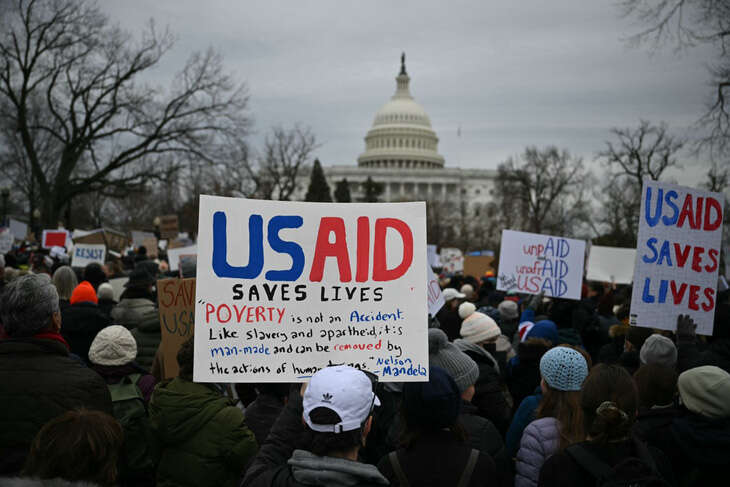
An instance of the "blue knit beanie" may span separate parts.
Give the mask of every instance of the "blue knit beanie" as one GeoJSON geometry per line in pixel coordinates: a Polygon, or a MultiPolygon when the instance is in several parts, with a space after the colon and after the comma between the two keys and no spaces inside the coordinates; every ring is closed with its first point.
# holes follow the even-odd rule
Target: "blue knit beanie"
{"type": "Polygon", "coordinates": [[[566,347],[554,347],[544,354],[540,361],[540,371],[542,376],[545,381],[551,388],[562,391],[579,391],[588,374],[588,367],[585,359],[581,353],[573,349],[566,347]]]}
{"type": "Polygon", "coordinates": [[[540,320],[528,331],[526,339],[533,338],[542,338],[550,341],[555,346],[559,341],[559,337],[557,327],[553,321],[547,320],[540,320]]]}

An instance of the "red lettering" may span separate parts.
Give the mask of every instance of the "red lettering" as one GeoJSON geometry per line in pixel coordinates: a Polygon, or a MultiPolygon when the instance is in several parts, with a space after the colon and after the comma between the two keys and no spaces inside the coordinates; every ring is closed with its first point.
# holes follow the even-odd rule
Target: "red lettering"
{"type": "Polygon", "coordinates": [[[265,312],[265,308],[261,306],[257,306],[255,310],[256,318],[257,322],[266,320],[265,312]]]}
{"type": "Polygon", "coordinates": [[[721,225],[723,218],[723,211],[721,206],[718,201],[714,198],[708,197],[706,201],[705,213],[704,218],[704,225],[703,229],[706,231],[712,231],[717,229],[721,225]],[[710,222],[711,215],[711,209],[715,209],[716,217],[713,222],[710,222]]]}
{"type": "Polygon", "coordinates": [[[702,212],[704,197],[697,197],[696,209],[694,225],[691,225],[691,228],[700,229],[702,225],[702,212]]]}
{"type": "Polygon", "coordinates": [[[700,286],[694,285],[690,285],[689,297],[689,301],[688,305],[689,309],[697,311],[699,308],[697,301],[699,297],[700,286]]]}
{"type": "Polygon", "coordinates": [[[216,316],[219,323],[227,323],[232,317],[232,313],[229,307],[225,304],[220,304],[217,310],[216,316]],[[225,320],[221,318],[221,310],[223,309],[227,310],[228,315],[226,319],[225,320]]]}
{"type": "Polygon", "coordinates": [[[707,299],[707,302],[702,304],[702,309],[707,312],[713,310],[715,305],[714,294],[715,296],[715,290],[711,288],[704,288],[704,294],[707,299]]]}
{"type": "Polygon", "coordinates": [[[702,255],[705,249],[703,247],[695,246],[693,250],[692,269],[697,272],[701,272],[702,270],[701,264],[702,260],[702,255]]]}
{"type": "Polygon", "coordinates": [[[682,249],[678,243],[674,243],[674,247],[676,259],[678,267],[684,268],[687,258],[689,257],[691,246],[687,245],[684,246],[684,251],[679,250],[682,249]]]}
{"type": "Polygon", "coordinates": [[[254,310],[255,309],[249,306],[247,309],[246,318],[246,322],[250,322],[253,321],[252,314],[252,313],[254,310]]]}
{"type": "MultiPolygon", "coordinates": [[[[344,220],[338,217],[322,217],[320,223],[312,266],[309,277],[310,281],[317,282],[322,281],[325,264],[327,257],[336,257],[341,282],[351,282],[351,273],[348,250],[346,240],[346,232],[344,220]],[[334,232],[335,240],[332,244],[329,241],[329,235],[334,232]]],[[[377,234],[377,222],[376,224],[376,236],[377,234]]]]}
{"type": "Polygon", "coordinates": [[[413,236],[411,230],[407,224],[401,220],[392,218],[378,218],[375,223],[374,251],[373,264],[373,280],[378,281],[388,281],[397,279],[405,274],[412,264],[413,256],[413,236]],[[393,269],[387,269],[386,243],[387,229],[392,228],[400,234],[403,244],[403,255],[401,263],[393,269]]]}
{"type": "Polygon", "coordinates": [[[686,283],[682,283],[678,290],[676,286],[678,284],[673,279],[670,283],[670,287],[673,298],[674,305],[678,305],[682,302],[685,291],[686,291],[687,285],[686,283]]]}
{"type": "Polygon", "coordinates": [[[237,305],[234,304],[232,305],[236,314],[236,320],[239,324],[240,323],[242,319],[243,313],[247,307],[247,306],[243,305],[239,312],[239,309],[237,305]]]}
{"type": "Polygon", "coordinates": [[[186,304],[186,291],[184,283],[181,283],[181,284],[178,289],[177,294],[175,298],[175,306],[179,306],[181,304],[179,300],[182,300],[182,304],[186,304]]]}
{"type": "Polygon", "coordinates": [[[168,299],[164,300],[161,299],[161,307],[168,307],[172,305],[174,299],[174,295],[170,289],[171,286],[174,286],[175,282],[176,281],[170,280],[164,284],[162,291],[163,296],[168,296],[168,299]]]}
{"type": "Polygon", "coordinates": [[[211,304],[210,303],[206,303],[205,305],[206,309],[206,323],[210,323],[209,317],[215,311],[215,307],[211,304]]]}
{"type": "Polygon", "coordinates": [[[683,226],[685,218],[687,219],[691,228],[697,228],[694,223],[693,215],[692,210],[692,194],[687,194],[681,211],[678,219],[677,226],[679,229],[683,226]]]}
{"type": "Polygon", "coordinates": [[[708,272],[714,272],[718,267],[718,259],[719,251],[716,249],[711,249],[707,252],[712,262],[712,265],[706,265],[704,269],[708,272]]]}
{"type": "Polygon", "coordinates": [[[364,282],[368,280],[369,264],[369,256],[370,252],[369,245],[370,241],[369,222],[369,217],[359,217],[357,220],[357,251],[356,256],[357,260],[356,267],[356,282],[364,282]]]}

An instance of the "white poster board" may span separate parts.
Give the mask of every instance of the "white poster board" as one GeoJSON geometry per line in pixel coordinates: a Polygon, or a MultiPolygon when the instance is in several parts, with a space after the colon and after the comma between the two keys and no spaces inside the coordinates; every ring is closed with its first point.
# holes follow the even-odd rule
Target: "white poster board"
{"type": "Polygon", "coordinates": [[[712,335],[721,245],[724,197],[722,193],[715,193],[646,179],[643,186],[630,320],[631,325],[669,330],[675,330],[678,314],[689,315],[697,325],[697,334],[712,335]]]}
{"type": "Polygon", "coordinates": [[[195,348],[194,381],[199,382],[293,382],[305,380],[318,370],[332,364],[346,364],[378,374],[383,381],[427,381],[428,375],[426,225],[425,203],[361,204],[309,203],[251,200],[200,195],[195,322],[195,348]]]}
{"type": "Polygon", "coordinates": [[[583,270],[585,258],[585,241],[545,235],[507,230],[503,230],[502,234],[497,289],[503,291],[514,290],[521,293],[538,294],[542,291],[548,296],[579,300],[581,296],[583,270]]]}
{"type": "Polygon", "coordinates": [[[439,254],[437,252],[437,245],[427,245],[427,260],[430,267],[434,268],[438,268],[442,267],[442,265],[439,254]]]}
{"type": "Polygon", "coordinates": [[[115,278],[108,280],[113,289],[114,300],[118,302],[120,299],[121,295],[125,289],[125,284],[129,281],[129,277],[118,277],[120,278],[115,278]]]}
{"type": "Polygon", "coordinates": [[[428,278],[427,287],[427,292],[429,312],[430,316],[435,316],[440,309],[445,305],[445,300],[440,287],[438,277],[434,272],[431,266],[427,266],[427,274],[428,278]]]}
{"type": "Polygon", "coordinates": [[[14,237],[9,228],[5,227],[0,227],[0,254],[4,254],[9,252],[12,248],[14,241],[14,237]]]}
{"type": "Polygon", "coordinates": [[[25,240],[27,236],[28,232],[28,226],[26,223],[13,219],[9,219],[9,227],[10,231],[16,240],[25,240]]]}
{"type": "Polygon", "coordinates": [[[445,272],[454,274],[463,272],[464,268],[464,257],[462,251],[457,248],[441,248],[440,258],[443,270],[445,272]]]}
{"type": "Polygon", "coordinates": [[[631,284],[633,280],[635,259],[636,259],[636,249],[598,246],[592,245],[589,251],[586,273],[586,280],[605,282],[613,282],[617,284],[631,284]]]}
{"type": "Polygon", "coordinates": [[[183,247],[172,249],[167,249],[168,262],[170,271],[177,271],[179,268],[180,256],[185,255],[197,255],[197,245],[192,245],[194,246],[183,247]]]}
{"type": "Polygon", "coordinates": [[[106,246],[103,244],[89,244],[75,243],[73,249],[71,260],[71,265],[74,267],[78,267],[82,268],[91,263],[98,263],[103,265],[105,263],[106,251],[106,246]]]}

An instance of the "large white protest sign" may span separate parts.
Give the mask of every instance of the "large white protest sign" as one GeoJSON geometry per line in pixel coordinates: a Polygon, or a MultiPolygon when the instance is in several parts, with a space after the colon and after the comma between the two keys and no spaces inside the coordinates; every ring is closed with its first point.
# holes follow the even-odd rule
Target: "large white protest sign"
{"type": "Polygon", "coordinates": [[[457,248],[441,248],[440,259],[442,266],[444,272],[451,273],[461,273],[464,269],[464,257],[462,251],[457,248]]]}
{"type": "Polygon", "coordinates": [[[9,228],[5,227],[0,227],[0,254],[5,254],[11,250],[14,242],[14,237],[9,228]]]}
{"type": "Polygon", "coordinates": [[[597,246],[594,245],[590,248],[586,271],[586,279],[589,280],[607,282],[614,282],[617,284],[630,284],[633,280],[636,249],[611,247],[597,246]]]}
{"type": "Polygon", "coordinates": [[[427,260],[430,267],[434,268],[438,268],[442,267],[442,265],[439,254],[437,252],[437,245],[427,245],[427,260]]]}
{"type": "Polygon", "coordinates": [[[13,219],[9,219],[9,227],[10,231],[13,235],[16,240],[23,240],[27,237],[28,231],[28,226],[26,223],[13,219]]]}
{"type": "Polygon", "coordinates": [[[71,265],[74,267],[84,267],[91,263],[95,263],[104,264],[106,255],[106,247],[102,244],[82,244],[78,243],[74,245],[71,260],[71,265]]]}
{"type": "Polygon", "coordinates": [[[445,305],[445,299],[439,284],[439,280],[431,267],[427,265],[427,278],[428,276],[427,291],[429,314],[434,317],[440,309],[445,305]]]}
{"type": "Polygon", "coordinates": [[[195,350],[194,379],[198,382],[288,382],[305,380],[322,367],[344,363],[376,373],[385,381],[428,381],[426,224],[425,203],[363,204],[305,203],[236,199],[202,195],[200,200],[195,321],[195,350]]]}
{"type": "Polygon", "coordinates": [[[497,289],[504,291],[514,290],[522,293],[537,294],[542,291],[547,296],[579,300],[581,296],[582,281],[585,256],[585,241],[538,234],[504,230],[502,234],[497,289]]]}
{"type": "Polygon", "coordinates": [[[697,325],[697,334],[712,335],[721,242],[724,198],[722,194],[648,180],[644,180],[642,195],[630,320],[631,325],[669,330],[675,329],[678,314],[689,315],[697,325]]]}
{"type": "Polygon", "coordinates": [[[180,257],[184,255],[197,255],[197,245],[192,246],[175,248],[171,248],[167,250],[167,254],[170,271],[178,271],[180,261],[180,257]]]}

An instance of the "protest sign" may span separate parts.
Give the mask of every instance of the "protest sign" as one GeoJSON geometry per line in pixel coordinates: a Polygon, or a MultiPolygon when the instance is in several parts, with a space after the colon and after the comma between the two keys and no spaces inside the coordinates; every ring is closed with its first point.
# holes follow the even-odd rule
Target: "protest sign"
{"type": "Polygon", "coordinates": [[[131,231],[132,240],[132,244],[135,248],[144,244],[145,239],[155,238],[154,233],[141,231],[131,231]]]}
{"type": "Polygon", "coordinates": [[[41,243],[43,248],[50,248],[56,246],[62,247],[66,247],[67,241],[70,237],[68,233],[65,229],[61,229],[57,230],[43,230],[41,243]]]}
{"type": "Polygon", "coordinates": [[[16,240],[25,240],[28,233],[28,226],[26,223],[13,219],[9,219],[9,227],[10,231],[16,240]]]}
{"type": "Polygon", "coordinates": [[[438,277],[430,266],[428,266],[427,271],[428,280],[427,287],[427,292],[429,312],[430,316],[435,316],[440,309],[444,306],[445,302],[439,283],[438,277]]]}
{"type": "Polygon", "coordinates": [[[0,254],[5,254],[11,250],[14,242],[14,237],[9,228],[3,226],[0,230],[0,254]]]}
{"type": "Polygon", "coordinates": [[[440,258],[437,252],[437,245],[427,245],[427,260],[430,267],[434,268],[438,268],[442,267],[440,258]]]}
{"type": "Polygon", "coordinates": [[[193,245],[194,246],[175,248],[171,248],[167,250],[167,254],[170,271],[177,271],[179,267],[180,256],[185,255],[197,255],[197,246],[193,245]]]}
{"type": "Polygon", "coordinates": [[[494,258],[493,256],[479,255],[474,256],[470,255],[464,256],[464,268],[463,272],[465,276],[473,276],[478,279],[483,276],[489,271],[494,272],[492,265],[494,258]]]}
{"type": "Polygon", "coordinates": [[[153,236],[151,237],[146,237],[142,242],[142,246],[144,246],[146,250],[146,255],[150,258],[155,259],[158,255],[158,251],[157,238],[153,236]]]}
{"type": "Polygon", "coordinates": [[[117,278],[113,278],[109,280],[109,282],[113,289],[114,300],[119,301],[122,294],[125,288],[125,284],[129,281],[129,277],[121,277],[117,278]]]}
{"type": "Polygon", "coordinates": [[[174,239],[178,237],[179,229],[178,219],[177,215],[166,215],[160,217],[160,224],[159,226],[160,238],[165,239],[174,239]]]}
{"type": "Polygon", "coordinates": [[[462,251],[457,248],[442,248],[441,250],[440,257],[443,271],[451,274],[464,272],[464,257],[462,251]]]}
{"type": "Polygon", "coordinates": [[[631,325],[669,330],[675,330],[678,314],[689,315],[697,325],[697,334],[712,335],[722,231],[724,197],[722,193],[715,193],[646,179],[643,184],[630,319],[631,325]]]}
{"type": "Polygon", "coordinates": [[[343,363],[378,374],[385,381],[428,381],[426,222],[425,203],[362,204],[306,203],[237,199],[201,195],[199,212],[194,378],[196,382],[292,382],[304,380],[323,367],[343,363]]]}
{"type": "Polygon", "coordinates": [[[158,305],[160,318],[161,340],[160,347],[163,363],[164,378],[177,377],[179,369],[176,357],[180,347],[194,332],[195,314],[195,292],[196,282],[195,278],[185,279],[171,279],[157,280],[158,305]]]}
{"type": "Polygon", "coordinates": [[[103,265],[105,263],[106,251],[105,245],[101,244],[84,244],[78,243],[74,245],[71,261],[71,265],[74,267],[80,267],[82,268],[91,263],[98,263],[103,265]]]}
{"type": "Polygon", "coordinates": [[[547,296],[579,300],[581,296],[582,281],[585,256],[585,241],[538,234],[504,230],[502,234],[497,289],[504,291],[514,290],[523,293],[538,294],[542,291],[547,296]]]}
{"type": "Polygon", "coordinates": [[[634,270],[634,265],[636,257],[636,249],[598,246],[592,245],[589,251],[586,273],[586,280],[606,282],[613,282],[617,284],[631,284],[633,280],[634,270]]]}

